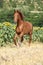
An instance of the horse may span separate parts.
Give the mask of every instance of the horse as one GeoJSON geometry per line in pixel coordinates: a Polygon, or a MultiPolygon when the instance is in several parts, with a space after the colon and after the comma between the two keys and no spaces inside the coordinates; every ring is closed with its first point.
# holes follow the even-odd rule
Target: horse
{"type": "MultiPolygon", "coordinates": [[[[16,10],[14,13],[14,22],[18,23],[17,24],[16,29],[16,33],[14,37],[14,41],[15,45],[17,45],[16,40],[19,35],[20,38],[22,43],[23,39],[23,36],[27,34],[30,36],[29,41],[29,46],[32,40],[32,37],[33,27],[32,23],[28,22],[29,21],[24,21],[24,17],[22,13],[20,12],[22,11],[16,10]]],[[[18,43],[18,45],[19,45],[19,44],[18,43]]]]}

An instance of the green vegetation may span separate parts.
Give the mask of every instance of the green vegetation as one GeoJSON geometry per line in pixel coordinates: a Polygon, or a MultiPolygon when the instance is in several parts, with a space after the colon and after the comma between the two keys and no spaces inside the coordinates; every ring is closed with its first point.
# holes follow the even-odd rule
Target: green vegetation
{"type": "MultiPolygon", "coordinates": [[[[8,22],[3,22],[5,23],[0,23],[0,46],[3,46],[10,43],[11,44],[14,42],[13,39],[14,38],[16,25],[14,24],[12,24],[8,22]]],[[[33,43],[34,41],[38,41],[43,42],[43,26],[42,28],[38,27],[34,27],[33,32],[32,39],[33,43]]],[[[25,39],[27,39],[28,41],[29,37],[30,36],[25,35],[24,38],[25,39]]]]}
{"type": "Polygon", "coordinates": [[[2,47],[4,44],[7,44],[7,42],[13,43],[13,36],[14,36],[15,30],[14,30],[15,26],[13,24],[11,25],[9,22],[0,23],[0,44],[2,47]],[[12,25],[13,25],[13,26],[12,25]]]}
{"type": "MultiPolygon", "coordinates": [[[[32,41],[40,41],[40,42],[43,42],[43,0],[0,0],[0,46],[2,46],[6,44],[9,42],[12,43],[13,42],[13,38],[15,34],[15,27],[17,26],[15,24],[13,24],[14,23],[14,20],[13,19],[15,18],[13,16],[14,15],[14,11],[17,10],[17,9],[20,10],[23,13],[24,16],[24,20],[29,21],[33,24],[33,26],[37,26],[36,28],[34,27],[34,30],[33,31],[32,41]],[[4,22],[4,21],[9,21],[9,22],[4,22]],[[3,22],[4,22],[4,23],[3,22]],[[12,24],[11,23],[12,23],[12,24]]],[[[29,37],[28,36],[24,36],[25,39],[28,39],[29,37]]]]}
{"type": "Polygon", "coordinates": [[[14,22],[13,19],[14,10],[18,9],[19,10],[23,13],[25,17],[24,16],[24,20],[26,20],[32,22],[32,23],[34,26],[38,26],[42,27],[43,25],[43,1],[41,0],[0,0],[0,22],[7,21],[14,23],[12,22],[14,22]]]}

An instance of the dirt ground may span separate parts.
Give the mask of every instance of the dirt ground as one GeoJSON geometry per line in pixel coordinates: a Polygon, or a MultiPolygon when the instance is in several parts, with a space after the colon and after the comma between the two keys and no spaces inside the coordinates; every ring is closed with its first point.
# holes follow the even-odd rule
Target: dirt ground
{"type": "Polygon", "coordinates": [[[1,47],[0,50],[0,65],[43,65],[43,44],[38,42],[36,42],[32,44],[31,43],[30,47],[27,45],[23,45],[20,47],[13,47],[15,46],[9,47],[11,46],[1,47]]]}

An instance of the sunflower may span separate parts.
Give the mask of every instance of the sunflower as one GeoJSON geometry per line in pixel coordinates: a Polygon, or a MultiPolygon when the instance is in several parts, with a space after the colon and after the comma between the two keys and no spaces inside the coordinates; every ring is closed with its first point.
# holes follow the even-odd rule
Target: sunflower
{"type": "Polygon", "coordinates": [[[2,23],[7,26],[11,26],[11,23],[7,22],[2,23]]]}

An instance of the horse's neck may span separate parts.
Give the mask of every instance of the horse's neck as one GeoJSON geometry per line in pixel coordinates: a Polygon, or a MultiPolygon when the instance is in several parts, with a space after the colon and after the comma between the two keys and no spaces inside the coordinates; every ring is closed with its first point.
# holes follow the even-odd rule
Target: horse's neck
{"type": "Polygon", "coordinates": [[[18,20],[17,25],[18,26],[22,24],[24,22],[22,20],[18,20]]]}

